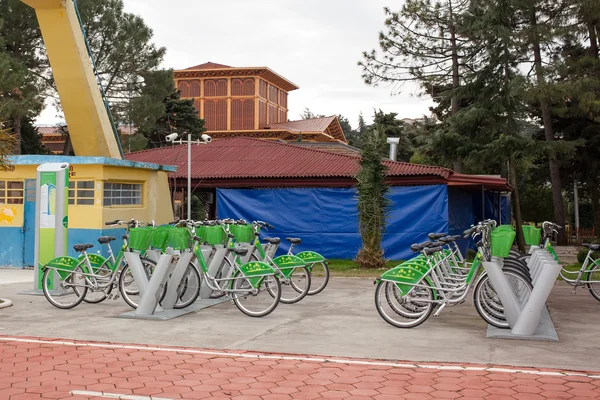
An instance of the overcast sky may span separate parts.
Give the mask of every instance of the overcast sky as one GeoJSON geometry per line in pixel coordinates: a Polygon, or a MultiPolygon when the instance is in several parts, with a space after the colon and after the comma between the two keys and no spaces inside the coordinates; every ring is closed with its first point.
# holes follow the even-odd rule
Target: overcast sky
{"type": "MultiPolygon", "coordinates": [[[[372,121],[373,108],[398,113],[399,118],[413,118],[428,114],[429,99],[417,96],[416,86],[405,85],[401,94],[391,96],[391,88],[366,86],[361,77],[361,69],[357,64],[363,51],[377,47],[378,32],[384,28],[383,6],[399,8],[403,0],[229,0],[211,1],[185,0],[124,0],[126,11],[140,15],[154,31],[155,44],[168,48],[162,67],[182,69],[209,61],[237,67],[266,66],[301,87],[289,95],[289,120],[298,119],[304,108],[308,107],[313,113],[326,115],[343,114],[355,128],[360,111],[368,122],[372,121]]],[[[40,123],[54,123],[56,110],[50,108],[45,110],[39,120],[40,123]]]]}

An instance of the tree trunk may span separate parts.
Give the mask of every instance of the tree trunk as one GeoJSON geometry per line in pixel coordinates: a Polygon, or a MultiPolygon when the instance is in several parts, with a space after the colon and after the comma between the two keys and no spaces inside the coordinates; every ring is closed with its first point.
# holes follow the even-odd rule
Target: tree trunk
{"type": "MultiPolygon", "coordinates": [[[[456,37],[456,27],[454,23],[452,0],[448,0],[449,12],[449,21],[450,41],[452,56],[451,55],[452,63],[452,85],[453,89],[457,89],[460,85],[459,70],[459,61],[456,37]]],[[[451,98],[451,117],[457,114],[459,110],[458,96],[454,92],[451,98]]],[[[462,173],[463,167],[461,159],[457,158],[453,163],[454,171],[458,173],[462,173]]]]}
{"type": "MultiPolygon", "coordinates": [[[[538,87],[541,87],[539,102],[542,113],[542,117],[544,128],[545,140],[549,142],[554,141],[554,136],[552,123],[552,119],[549,101],[545,96],[545,78],[542,63],[540,41],[537,29],[537,19],[535,7],[531,7],[530,12],[530,20],[532,28],[532,33],[530,38],[533,49],[534,59],[534,63],[538,87]]],[[[564,227],[565,225],[565,216],[559,163],[554,154],[549,154],[549,161],[550,178],[552,189],[554,216],[554,222],[564,227]]],[[[566,244],[566,238],[563,230],[560,230],[558,236],[558,244],[566,244]]]]}
{"type": "Polygon", "coordinates": [[[70,137],[70,136],[67,132],[65,139],[64,145],[63,146],[62,155],[70,155],[70,153],[72,149],[72,145],[70,137]]]}
{"type": "Polygon", "coordinates": [[[596,28],[593,22],[589,22],[588,25],[588,30],[590,42],[590,52],[593,57],[598,57],[598,42],[596,32],[596,28]]]}
{"type": "Polygon", "coordinates": [[[518,187],[517,174],[516,162],[514,158],[515,157],[511,157],[509,165],[509,169],[510,183],[513,189],[512,194],[512,206],[514,218],[515,219],[517,244],[520,252],[525,252],[525,243],[522,228],[522,219],[521,214],[520,199],[518,187]]]}
{"type": "Polygon", "coordinates": [[[21,154],[21,140],[22,142],[21,133],[21,117],[19,116],[14,115],[12,119],[14,120],[12,121],[13,127],[13,133],[15,141],[14,146],[14,154],[19,155],[21,154]]]}
{"type": "Polygon", "coordinates": [[[600,197],[598,191],[598,180],[596,177],[596,162],[592,160],[588,167],[586,171],[585,175],[587,190],[590,195],[591,202],[593,211],[594,221],[594,235],[598,237],[600,234],[600,197]]]}

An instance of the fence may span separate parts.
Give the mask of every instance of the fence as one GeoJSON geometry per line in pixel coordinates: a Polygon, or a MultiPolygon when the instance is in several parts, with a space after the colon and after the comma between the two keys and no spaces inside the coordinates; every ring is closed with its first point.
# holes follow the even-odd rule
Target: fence
{"type": "Polygon", "coordinates": [[[588,239],[595,237],[594,230],[593,228],[577,228],[572,227],[568,226],[565,229],[565,234],[567,239],[567,243],[571,245],[580,245],[588,239]]]}

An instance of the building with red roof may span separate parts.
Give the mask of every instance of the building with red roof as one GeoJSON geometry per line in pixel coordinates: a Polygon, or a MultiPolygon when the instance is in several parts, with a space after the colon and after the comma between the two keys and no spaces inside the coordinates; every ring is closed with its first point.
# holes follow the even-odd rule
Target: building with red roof
{"type": "MultiPolygon", "coordinates": [[[[360,244],[357,221],[355,177],[359,170],[360,153],[350,146],[332,142],[295,142],[269,141],[245,137],[233,137],[214,141],[208,144],[192,145],[191,184],[194,194],[206,205],[207,217],[231,217],[267,221],[276,226],[275,234],[282,236],[298,236],[304,238],[308,249],[319,251],[330,257],[352,258],[360,244]]],[[[505,178],[459,174],[446,168],[385,160],[390,188],[388,195],[391,205],[385,242],[388,257],[396,259],[407,258],[409,245],[414,242],[427,240],[427,234],[432,231],[460,232],[482,218],[501,218],[503,222],[510,221],[509,207],[504,193],[511,191],[505,178]]],[[[132,153],[126,156],[130,161],[147,162],[177,166],[177,172],[170,173],[170,186],[181,217],[185,217],[181,205],[187,186],[187,145],[175,145],[132,153]]]]}

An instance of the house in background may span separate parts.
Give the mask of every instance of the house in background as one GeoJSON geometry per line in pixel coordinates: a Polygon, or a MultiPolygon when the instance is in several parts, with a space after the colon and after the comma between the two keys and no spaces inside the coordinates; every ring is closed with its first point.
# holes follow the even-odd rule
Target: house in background
{"type": "MultiPolygon", "coordinates": [[[[65,144],[67,137],[65,129],[66,125],[48,124],[37,124],[36,127],[40,135],[42,136],[41,141],[43,145],[55,155],[62,155],[65,150],[65,144]]],[[[135,134],[137,130],[134,126],[126,125],[119,125],[119,134],[124,135],[135,134]]]]}
{"type": "Polygon", "coordinates": [[[338,118],[334,116],[295,121],[288,121],[288,94],[300,87],[266,67],[235,67],[209,62],[181,70],[174,70],[174,77],[182,98],[192,99],[200,117],[204,119],[208,134],[214,139],[236,137],[249,137],[276,140],[347,143],[338,118]]]}

